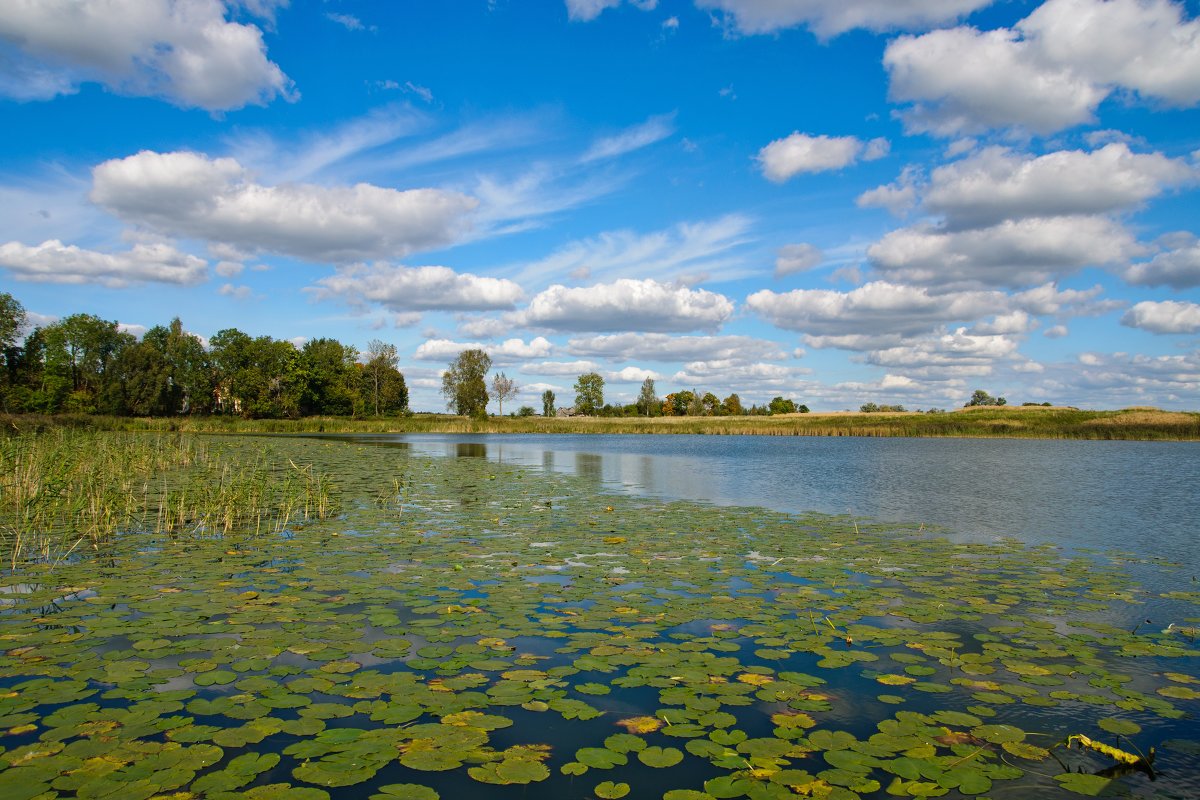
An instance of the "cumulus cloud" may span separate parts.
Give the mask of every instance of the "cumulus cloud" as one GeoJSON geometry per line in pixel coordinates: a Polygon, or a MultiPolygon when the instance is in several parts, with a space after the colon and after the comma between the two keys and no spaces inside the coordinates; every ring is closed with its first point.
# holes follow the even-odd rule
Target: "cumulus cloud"
{"type": "Polygon", "coordinates": [[[1015,331],[1017,324],[1031,325],[1024,317],[1010,316],[1019,311],[1035,315],[1088,313],[1111,310],[1112,305],[1096,300],[1101,288],[1086,290],[1060,290],[1049,284],[1013,294],[992,290],[957,291],[936,293],[929,288],[875,281],[846,292],[815,289],[800,289],[785,293],[762,290],[749,296],[746,302],[748,308],[778,327],[803,333],[808,344],[817,348],[830,347],[864,351],[899,346],[908,338],[929,334],[948,323],[967,323],[991,317],[994,331],[1004,328],[1015,331]]]}
{"type": "Polygon", "coordinates": [[[1069,335],[1069,329],[1063,325],[1055,325],[1043,331],[1043,335],[1047,338],[1054,339],[1063,338],[1069,335]]]}
{"type": "Polygon", "coordinates": [[[1036,328],[1038,324],[1036,320],[1031,317],[1027,311],[1019,309],[997,315],[989,321],[976,324],[969,333],[980,335],[1003,335],[1024,334],[1036,328]]]}
{"type": "Polygon", "coordinates": [[[1125,279],[1132,284],[1155,286],[1164,285],[1177,289],[1185,289],[1200,286],[1200,241],[1191,236],[1191,243],[1157,255],[1148,262],[1136,264],[1128,268],[1124,274],[1125,279]]]}
{"type": "Polygon", "coordinates": [[[519,317],[523,325],[566,331],[604,331],[631,330],[651,332],[679,332],[716,329],[732,315],[734,304],[722,295],[705,290],[669,285],[650,279],[643,280],[621,279],[612,283],[576,288],[554,285],[535,296],[519,317]]]}
{"type": "Polygon", "coordinates": [[[958,328],[954,332],[870,352],[865,357],[866,363],[887,368],[909,377],[940,378],[989,375],[994,361],[1016,357],[1018,344],[1015,339],[1002,335],[978,335],[970,333],[964,328],[958,328]]]}
{"type": "Polygon", "coordinates": [[[573,355],[607,359],[611,361],[639,361],[678,362],[716,359],[721,360],[783,360],[788,356],[776,342],[745,336],[674,336],[658,333],[620,333],[609,335],[570,339],[566,350],[573,355]]]}
{"type": "Polygon", "coordinates": [[[522,281],[528,285],[575,272],[598,279],[652,275],[662,278],[680,278],[684,272],[716,272],[728,269],[740,263],[732,252],[747,242],[751,220],[735,213],[713,220],[682,224],[645,234],[622,230],[602,233],[598,236],[570,243],[542,260],[525,265],[520,270],[522,281]]]}
{"type": "Polygon", "coordinates": [[[131,284],[151,282],[193,286],[209,278],[207,262],[162,243],[137,244],[125,252],[107,253],[84,249],[55,240],[48,240],[39,245],[31,247],[15,241],[0,245],[0,267],[6,268],[18,280],[65,284],[98,284],[110,287],[123,287],[131,284]]]}
{"type": "Polygon", "coordinates": [[[683,386],[700,387],[700,391],[709,390],[733,391],[756,393],[787,390],[795,386],[801,376],[811,373],[809,369],[766,363],[748,363],[739,360],[691,361],[672,376],[672,381],[683,386]]]}
{"type": "Polygon", "coordinates": [[[470,349],[481,349],[488,353],[495,364],[502,365],[510,364],[532,358],[544,358],[550,355],[553,349],[552,344],[543,337],[536,337],[527,343],[521,339],[513,338],[497,343],[460,342],[444,339],[430,339],[422,343],[415,352],[414,358],[423,361],[450,361],[457,357],[462,351],[470,349]]]}
{"type": "Polygon", "coordinates": [[[645,147],[671,136],[674,132],[674,114],[651,117],[645,122],[612,136],[600,138],[590,147],[581,160],[585,163],[616,157],[645,147]]]}
{"type": "Polygon", "coordinates": [[[1004,147],[987,148],[973,156],[935,169],[923,200],[926,209],[944,216],[951,228],[980,227],[1010,219],[1103,213],[1123,209],[1147,201],[1167,188],[1196,181],[1198,171],[1183,159],[1171,159],[1157,153],[1134,154],[1125,143],[1112,143],[1093,151],[1059,151],[1036,157],[1015,153],[1004,147]]]}
{"type": "Polygon", "coordinates": [[[1105,217],[1085,216],[1064,216],[1006,221],[987,228],[961,231],[950,231],[926,225],[908,227],[891,232],[867,250],[873,266],[891,280],[938,285],[978,285],[1019,287],[1039,283],[1072,273],[1086,266],[1121,265],[1144,250],[1121,224],[1105,217]]]}
{"type": "Polygon", "coordinates": [[[817,347],[833,346],[851,349],[869,349],[897,341],[899,337],[921,334],[944,322],[975,319],[1005,309],[1003,294],[992,292],[970,292],[936,295],[923,288],[875,281],[847,292],[815,289],[800,289],[781,294],[764,289],[747,297],[746,306],[781,329],[804,332],[810,345],[817,347]]]}
{"type": "Polygon", "coordinates": [[[1155,334],[1190,334],[1200,332],[1200,304],[1188,302],[1169,301],[1145,301],[1137,303],[1121,318],[1121,324],[1129,327],[1138,328],[1155,334]]]}
{"type": "MultiPolygon", "coordinates": [[[[267,56],[260,28],[227,20],[227,6],[219,0],[13,0],[0,6],[0,90],[21,100],[44,99],[75,91],[80,83],[95,81],[121,94],[160,97],[182,107],[196,107],[214,111],[236,109],[249,104],[264,104],[279,96],[296,99],[291,80],[267,56]]],[[[262,16],[275,5],[267,2],[248,9],[262,16]]]]}
{"type": "Polygon", "coordinates": [[[921,180],[920,170],[912,166],[907,166],[896,181],[864,192],[856,199],[856,205],[861,208],[881,207],[887,209],[893,216],[902,217],[915,207],[918,201],[918,191],[921,180]]]}
{"type": "Polygon", "coordinates": [[[269,251],[316,261],[344,262],[370,258],[401,257],[413,251],[447,244],[463,237],[478,201],[460,193],[428,188],[402,191],[361,183],[347,187],[326,187],[309,184],[263,185],[255,182],[249,172],[233,158],[211,159],[199,153],[142,151],[136,155],[104,162],[94,168],[91,200],[125,220],[170,235],[200,238],[252,251],[269,251]]]}
{"type": "Polygon", "coordinates": [[[529,374],[552,376],[574,376],[598,370],[599,365],[594,362],[586,360],[577,360],[569,362],[542,362],[522,365],[522,372],[529,374]]]}
{"type": "Polygon", "coordinates": [[[1092,120],[1099,103],[1120,88],[1146,98],[1176,106],[1191,106],[1200,101],[1200,22],[1183,18],[1183,6],[1166,0],[1048,0],[1013,28],[984,31],[963,27],[895,39],[886,49],[883,61],[891,77],[891,99],[914,104],[903,114],[910,129],[949,136],[995,128],[1019,127],[1044,135],[1092,120]]]}
{"type": "Polygon", "coordinates": [[[856,28],[862,28],[874,31],[921,28],[953,21],[990,4],[994,0],[857,0],[850,2],[835,0],[696,0],[697,7],[716,11],[726,15],[728,24],[742,34],[761,34],[805,24],[823,39],[856,28]]]}
{"type": "Polygon", "coordinates": [[[778,250],[775,265],[775,277],[779,278],[791,274],[808,270],[821,264],[824,258],[822,251],[814,245],[806,243],[784,245],[778,250]]]}
{"type": "Polygon", "coordinates": [[[360,264],[339,268],[336,274],[321,279],[310,289],[318,299],[337,299],[352,305],[378,304],[394,311],[467,310],[511,309],[524,296],[520,287],[513,281],[458,272],[443,266],[409,267],[378,262],[370,265],[360,264]]]}
{"type": "Polygon", "coordinates": [[[770,142],[760,150],[757,158],[765,177],[774,182],[783,182],[798,174],[836,170],[856,163],[860,158],[864,160],[875,160],[886,156],[890,148],[886,139],[878,138],[866,142],[854,136],[832,137],[824,135],[814,136],[794,131],[790,136],[770,142]]]}
{"type": "MultiPolygon", "coordinates": [[[[624,0],[565,0],[569,19],[573,21],[587,22],[593,20],[606,10],[620,6],[624,0]]],[[[644,11],[652,10],[657,7],[658,0],[628,0],[631,5],[644,11]]]]}
{"type": "Polygon", "coordinates": [[[641,384],[648,378],[652,380],[660,380],[663,376],[656,372],[642,368],[633,366],[629,366],[617,371],[610,371],[605,373],[605,380],[609,382],[618,383],[641,384]]]}

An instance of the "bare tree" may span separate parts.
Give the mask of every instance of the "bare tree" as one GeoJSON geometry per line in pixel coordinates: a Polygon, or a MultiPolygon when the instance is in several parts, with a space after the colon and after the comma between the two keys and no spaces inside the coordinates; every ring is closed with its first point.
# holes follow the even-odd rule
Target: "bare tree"
{"type": "Polygon", "coordinates": [[[516,396],[518,389],[517,383],[506,376],[504,372],[500,372],[493,376],[492,387],[493,393],[497,400],[500,415],[503,415],[503,402],[506,400],[516,396]]]}
{"type": "Polygon", "coordinates": [[[379,416],[379,408],[381,389],[389,370],[395,370],[398,363],[398,354],[396,346],[392,344],[387,344],[377,339],[373,339],[368,342],[367,351],[367,360],[365,364],[365,371],[371,383],[373,394],[375,416],[379,416]]]}

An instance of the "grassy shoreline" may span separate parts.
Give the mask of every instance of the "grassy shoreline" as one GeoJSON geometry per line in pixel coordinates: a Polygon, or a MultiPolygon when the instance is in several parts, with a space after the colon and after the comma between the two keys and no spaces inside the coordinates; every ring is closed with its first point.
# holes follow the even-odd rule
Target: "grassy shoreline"
{"type": "Polygon", "coordinates": [[[557,418],[527,417],[492,417],[484,421],[448,415],[417,414],[407,417],[368,419],[321,417],[249,420],[236,417],[124,418],[77,415],[0,415],[0,430],[15,433],[64,427],[104,430],[212,433],[347,433],[660,434],[889,437],[1024,438],[1093,440],[1200,441],[1200,413],[1138,408],[1108,411],[1034,407],[990,407],[935,414],[905,413],[819,413],[763,417],[557,418]]]}

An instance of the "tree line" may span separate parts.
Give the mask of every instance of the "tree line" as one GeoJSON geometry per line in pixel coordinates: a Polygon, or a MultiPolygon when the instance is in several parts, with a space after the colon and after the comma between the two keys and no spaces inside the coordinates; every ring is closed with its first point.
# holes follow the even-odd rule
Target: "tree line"
{"type": "MultiPolygon", "coordinates": [[[[712,393],[686,390],[671,393],[660,399],[657,394],[654,379],[648,377],[644,379],[637,401],[628,405],[604,403],[604,377],[595,371],[579,375],[574,386],[574,405],[564,410],[571,415],[621,417],[773,415],[795,413],[809,413],[809,407],[778,395],[765,405],[743,406],[739,395],[734,393],[722,400],[712,393]]],[[[492,377],[490,395],[487,375],[492,365],[491,357],[481,348],[463,350],[450,364],[442,378],[442,394],[446,398],[448,410],[463,416],[484,417],[489,400],[493,397],[498,401],[499,412],[503,414],[503,402],[517,395],[519,387],[501,371],[492,377]]],[[[543,417],[555,417],[559,410],[556,393],[548,388],[541,396],[543,417]]],[[[511,413],[516,416],[533,416],[536,412],[532,406],[523,406],[511,413]]]]}
{"type": "Polygon", "coordinates": [[[95,413],[135,416],[165,416],[218,413],[254,418],[299,417],[309,415],[377,416],[408,411],[408,391],[395,346],[373,339],[364,353],[330,338],[311,339],[298,349],[292,342],[264,336],[254,337],[235,328],[221,330],[205,345],[198,337],[185,331],[180,319],[149,329],[140,339],[119,329],[118,323],[87,314],[74,314],[20,336],[26,325],[26,310],[9,294],[0,292],[0,405],[8,413],[95,413]]]}

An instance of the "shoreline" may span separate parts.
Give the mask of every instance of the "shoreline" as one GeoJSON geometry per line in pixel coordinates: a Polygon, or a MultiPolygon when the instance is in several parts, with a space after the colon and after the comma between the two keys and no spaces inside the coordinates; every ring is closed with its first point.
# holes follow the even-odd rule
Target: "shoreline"
{"type": "Polygon", "coordinates": [[[356,433],[537,434],[730,435],[935,438],[1009,438],[1150,441],[1200,441],[1200,413],[1139,408],[1105,411],[1034,407],[988,407],[936,413],[881,413],[835,412],[755,417],[581,417],[561,418],[492,416],[485,420],[438,414],[414,414],[409,416],[368,419],[336,417],[311,417],[295,419],[248,419],[226,416],[146,418],[124,418],[81,415],[0,415],[0,428],[10,434],[40,431],[58,427],[121,431],[159,431],[201,433],[356,433]]]}

